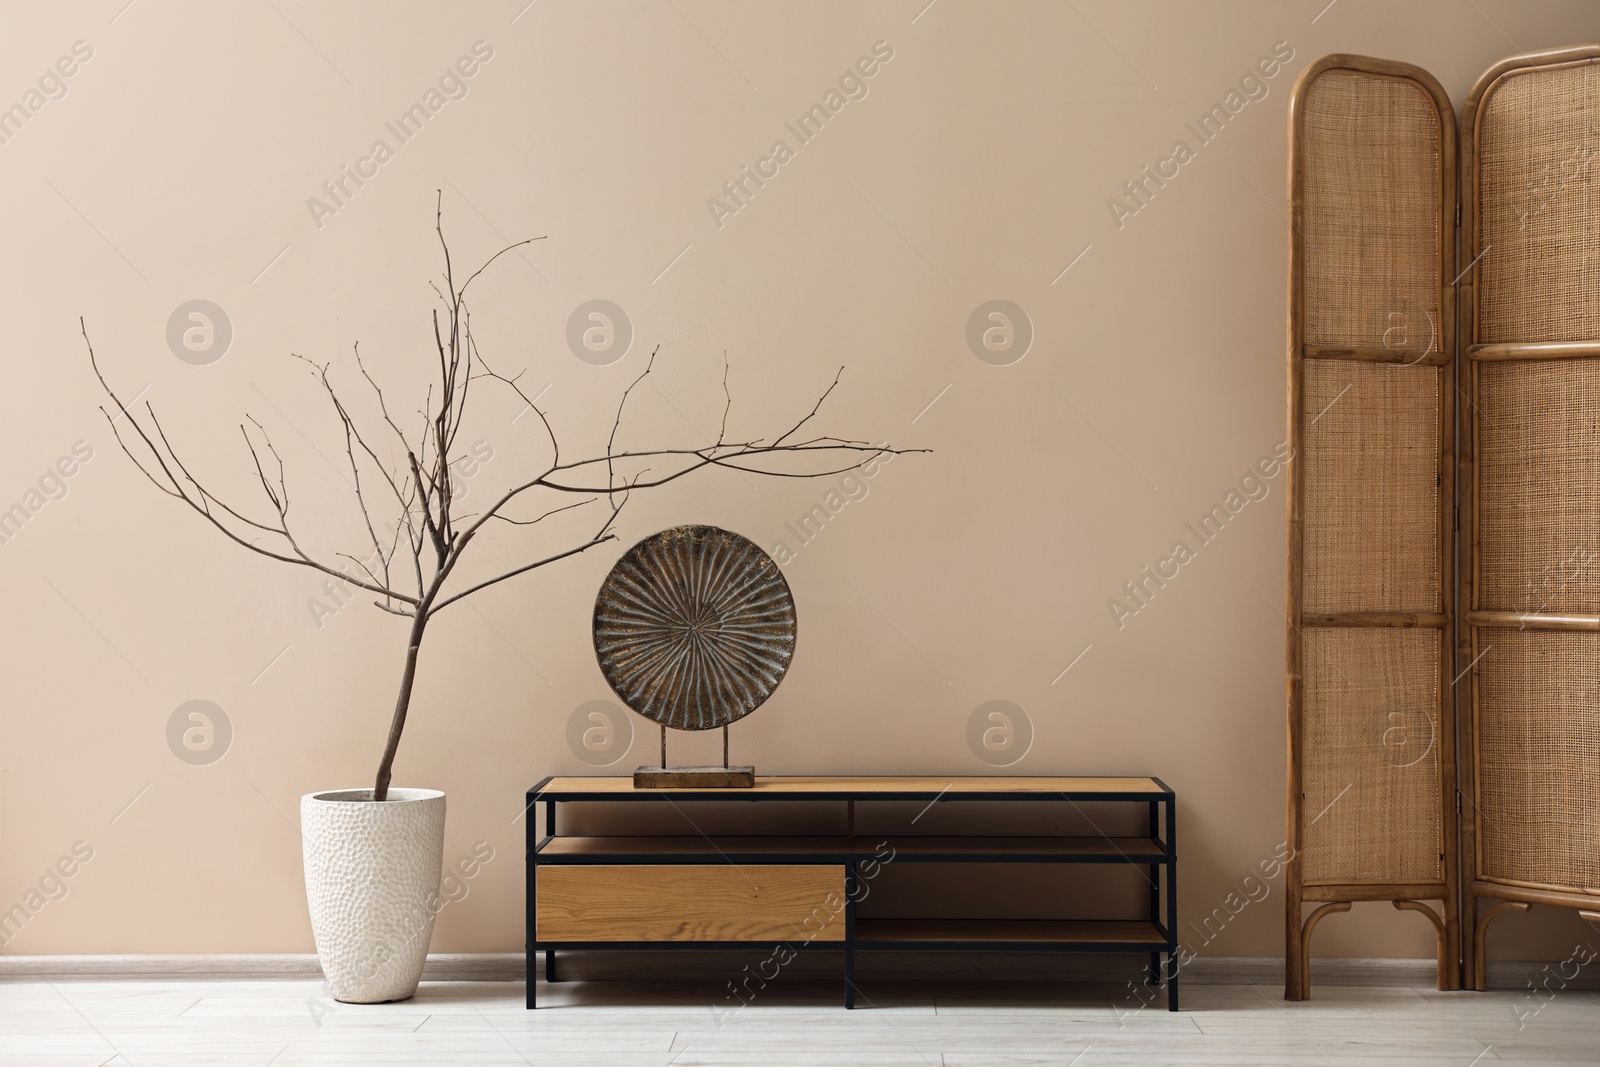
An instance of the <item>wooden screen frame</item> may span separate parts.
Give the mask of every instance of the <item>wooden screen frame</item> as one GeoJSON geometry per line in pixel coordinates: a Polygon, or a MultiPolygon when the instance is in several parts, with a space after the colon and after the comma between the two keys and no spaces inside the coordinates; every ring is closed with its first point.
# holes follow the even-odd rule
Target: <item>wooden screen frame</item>
{"type": "Polygon", "coordinates": [[[1288,465],[1287,509],[1288,563],[1286,608],[1287,740],[1288,750],[1286,904],[1286,1000],[1308,1000],[1310,989],[1310,940],[1314,927],[1329,913],[1349,911],[1354,902],[1390,900],[1397,909],[1421,912],[1433,923],[1438,942],[1438,988],[1460,988],[1459,892],[1457,882],[1456,756],[1456,720],[1453,688],[1455,552],[1455,404],[1446,399],[1455,393],[1456,313],[1454,281],[1458,201],[1455,115],[1447,93],[1427,71],[1407,63],[1336,53],[1311,64],[1298,77],[1289,102],[1289,196],[1288,435],[1295,461],[1288,465]],[[1311,345],[1305,339],[1304,180],[1304,95],[1316,79],[1334,69],[1409,82],[1423,91],[1436,106],[1440,129],[1439,342],[1435,351],[1376,347],[1311,345]],[[1440,670],[1438,719],[1441,850],[1440,879],[1420,882],[1305,885],[1303,872],[1304,650],[1302,626],[1437,628],[1440,670]],[[1439,612],[1349,612],[1312,615],[1304,612],[1304,363],[1309,358],[1439,366],[1443,380],[1439,406],[1439,612]],[[1302,914],[1304,902],[1320,903],[1308,918],[1302,914]],[[1423,902],[1441,900],[1442,915],[1423,902]]]}
{"type": "Polygon", "coordinates": [[[1471,257],[1460,281],[1463,291],[1460,308],[1466,319],[1461,371],[1463,395],[1459,477],[1463,486],[1461,505],[1467,560],[1461,572],[1463,614],[1458,631],[1458,657],[1471,681],[1465,688],[1466,712],[1460,716],[1460,750],[1469,757],[1460,761],[1461,787],[1472,808],[1461,820],[1461,874],[1464,910],[1463,962],[1472,989],[1486,989],[1485,933],[1490,922],[1505,911],[1526,911],[1536,903],[1600,912],[1600,895],[1482,879],[1478,738],[1479,692],[1477,637],[1481,628],[1512,626],[1571,632],[1600,631],[1600,615],[1479,610],[1477,598],[1480,586],[1479,475],[1476,459],[1481,361],[1542,360],[1600,356],[1600,341],[1502,344],[1482,344],[1479,339],[1480,195],[1481,168],[1477,155],[1482,140],[1481,121],[1485,103],[1505,77],[1535,69],[1554,69],[1600,61],[1600,44],[1528,53],[1500,60],[1482,75],[1468,96],[1462,118],[1463,221],[1461,239],[1464,256],[1471,257]],[[1480,910],[1480,899],[1494,902],[1480,910]]]}

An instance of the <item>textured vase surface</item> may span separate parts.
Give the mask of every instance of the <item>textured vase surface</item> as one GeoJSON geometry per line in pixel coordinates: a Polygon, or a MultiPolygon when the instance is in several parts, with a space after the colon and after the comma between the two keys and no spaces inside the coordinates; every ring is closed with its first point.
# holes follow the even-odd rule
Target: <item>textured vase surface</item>
{"type": "Polygon", "coordinates": [[[304,795],[301,804],[304,869],[310,917],[321,965],[335,1000],[348,1003],[374,1003],[411,998],[420,980],[438,907],[446,804],[445,793],[436,790],[390,788],[386,802],[372,802],[372,789],[353,789],[304,795]]]}

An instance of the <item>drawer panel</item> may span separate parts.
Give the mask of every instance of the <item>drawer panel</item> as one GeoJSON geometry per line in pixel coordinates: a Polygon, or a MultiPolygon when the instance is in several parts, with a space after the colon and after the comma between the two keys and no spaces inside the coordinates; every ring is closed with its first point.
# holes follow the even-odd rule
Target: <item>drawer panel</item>
{"type": "Polygon", "coordinates": [[[842,865],[588,865],[544,864],[537,866],[536,937],[542,942],[845,940],[845,874],[842,865]]]}

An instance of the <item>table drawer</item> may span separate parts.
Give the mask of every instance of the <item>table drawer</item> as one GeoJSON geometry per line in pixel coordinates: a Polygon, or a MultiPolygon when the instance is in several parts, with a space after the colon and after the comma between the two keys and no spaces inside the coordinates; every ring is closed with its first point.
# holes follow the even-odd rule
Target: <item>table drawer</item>
{"type": "Polygon", "coordinates": [[[536,869],[536,939],[541,942],[760,941],[814,940],[842,942],[845,938],[845,873],[842,865],[588,865],[540,864],[536,869]]]}

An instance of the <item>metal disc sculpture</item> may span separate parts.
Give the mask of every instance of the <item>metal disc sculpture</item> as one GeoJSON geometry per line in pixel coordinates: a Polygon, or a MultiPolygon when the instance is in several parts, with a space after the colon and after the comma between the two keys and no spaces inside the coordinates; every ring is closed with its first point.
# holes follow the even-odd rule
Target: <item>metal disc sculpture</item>
{"type": "Polygon", "coordinates": [[[791,590],[776,563],[754,543],[737,534],[709,525],[687,525],[664,530],[637,543],[619,559],[601,586],[594,609],[593,634],[599,666],[610,687],[629,708],[661,725],[661,766],[638,769],[635,786],[753,786],[753,768],[728,766],[727,725],[752,713],[772,695],[788,669],[796,642],[797,618],[791,590]],[[724,766],[668,769],[666,765],[666,727],[683,730],[724,729],[724,766]]]}

